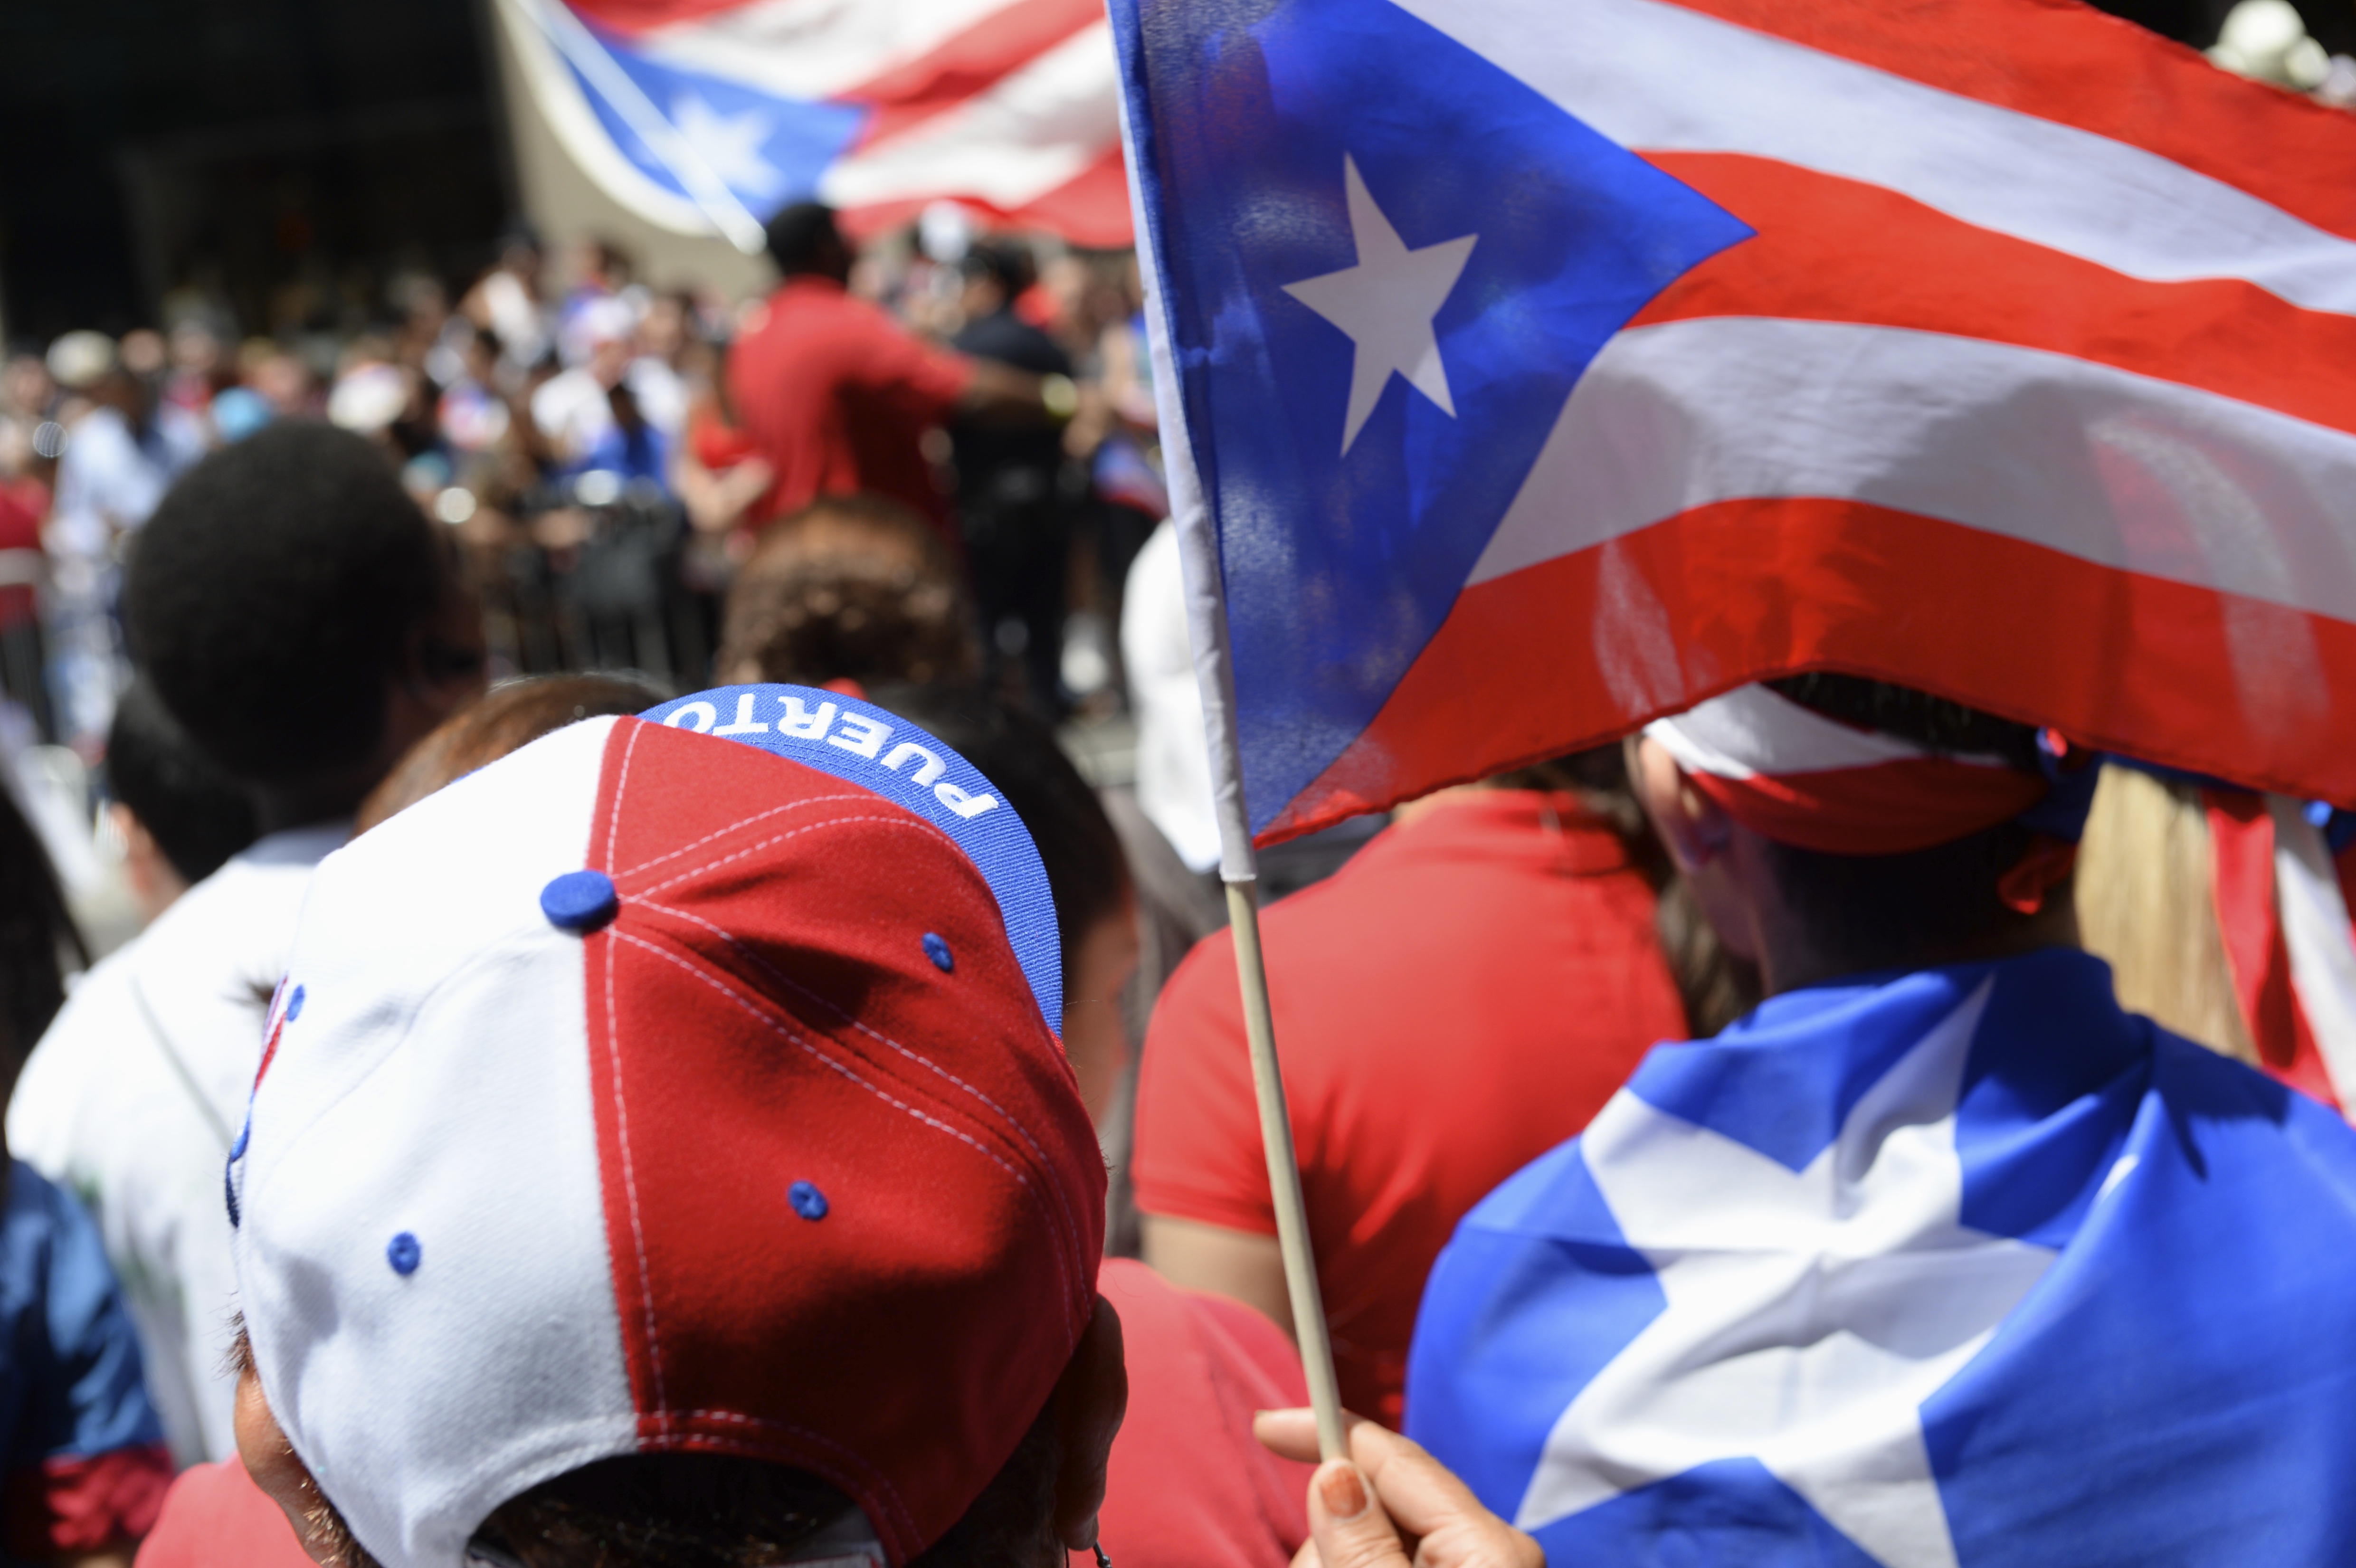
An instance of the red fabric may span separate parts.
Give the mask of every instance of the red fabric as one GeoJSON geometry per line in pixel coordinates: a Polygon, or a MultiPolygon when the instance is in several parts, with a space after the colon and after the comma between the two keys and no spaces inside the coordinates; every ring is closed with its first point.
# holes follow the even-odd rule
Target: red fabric
{"type": "MultiPolygon", "coordinates": [[[[2304,799],[2356,800],[2356,708],[2331,706],[2324,688],[2278,682],[2254,708],[2235,682],[2254,647],[2312,647],[2315,670],[2356,669],[2356,626],[2247,597],[2125,572],[1931,517],[1819,497],[1735,500],[1694,509],[1598,549],[1554,559],[1468,588],[1366,730],[1260,836],[1270,843],[1500,768],[1601,743],[1741,682],[1804,669],[1840,670],[1930,690],[1987,711],[2062,729],[2072,740],[2304,799]],[[1563,627],[1581,627],[1595,647],[1676,650],[1643,666],[1562,655],[1563,627]],[[1856,605],[1885,606],[1886,615],[1852,614],[1856,605]]],[[[2191,530],[2165,496],[2150,496],[2144,526],[2191,530]]]]}
{"type": "MultiPolygon", "coordinates": [[[[1687,1031],[1654,929],[1654,896],[1613,834],[1565,797],[1499,789],[1449,801],[1377,836],[1335,875],[1269,908],[1263,925],[1277,1034],[1343,1396],[1351,1408],[1396,1424],[1400,1417],[1407,1351],[1426,1274],[1460,1217],[1509,1174],[1581,1130],[1653,1043],[1687,1031]]],[[[1274,1231],[1229,936],[1203,941],[1173,977],[1154,1013],[1141,1062],[1133,1181],[1141,1210],[1268,1235],[1274,1231]]]]}
{"type": "Polygon", "coordinates": [[[173,1477],[169,1449],[157,1444],[83,1455],[63,1454],[9,1474],[5,1487],[5,1528],[0,1530],[8,1555],[42,1561],[59,1553],[90,1552],[144,1535],[152,1527],[173,1477]]]}
{"type": "Polygon", "coordinates": [[[2195,52],[2073,0],[1917,0],[1903,5],[1853,3],[1795,6],[1782,0],[1680,0],[1688,8],[1850,59],[1898,76],[2135,145],[2246,191],[2330,231],[2356,238],[2356,134],[2330,110],[2269,87],[2220,72],[2195,52]],[[2286,144],[2302,149],[2297,159],[2280,156],[2286,144]]]}
{"type": "Polygon", "coordinates": [[[1758,235],[1714,254],[1675,281],[1629,323],[1631,328],[1701,317],[1755,317],[1857,323],[1954,335],[2047,350],[2217,392],[2337,429],[2356,428],[2356,406],[2342,369],[2356,354],[2356,318],[2302,308],[2238,278],[2148,283],[2059,251],[1971,224],[1892,190],[1775,160],[1736,154],[1654,152],[1646,160],[1752,224],[1758,235]]]}
{"type": "Polygon", "coordinates": [[[1092,25],[1101,25],[1105,13],[1097,0],[1012,0],[988,12],[986,23],[952,33],[922,55],[894,65],[879,76],[830,95],[836,100],[870,104],[873,113],[861,130],[858,147],[874,145],[936,116],[953,110],[1092,25]]]}
{"type": "Polygon", "coordinates": [[[1933,847],[2011,820],[2043,799],[2049,789],[2043,778],[2012,768],[1968,764],[1926,756],[1867,767],[1733,779],[1698,772],[1687,774],[1692,783],[1737,821],[1765,838],[1802,849],[1843,854],[1888,855],[1933,847]]]}
{"type": "Polygon", "coordinates": [[[907,811],[828,775],[737,742],[623,719],[609,740],[588,860],[621,894],[617,918],[584,940],[591,1069],[616,1299],[645,1450],[724,1450],[822,1474],[862,1503],[895,1563],[938,1538],[1001,1466],[1061,1375],[1094,1307],[1106,1175],[1068,1065],[1033,1002],[987,882],[947,835],[907,811]],[[830,1206],[817,1221],[797,1216],[787,1191],[811,1182],[830,1206]],[[956,956],[952,976],[926,958],[923,935],[937,932],[956,956]],[[696,1052],[674,1048],[684,1026],[699,1031],[696,1052]]]}
{"type": "Polygon", "coordinates": [[[2271,1076],[2336,1109],[2340,1104],[2297,997],[2276,897],[2274,823],[2263,797],[2249,792],[2211,790],[2202,791],[2211,839],[2215,905],[2227,960],[2243,1018],[2257,1048],[2260,1066],[2271,1076]]]}
{"type": "Polygon", "coordinates": [[[968,360],[920,340],[878,307],[824,278],[791,278],[771,295],[763,321],[737,340],[728,360],[729,387],[741,427],[755,450],[774,466],[776,481],[754,511],[763,520],[791,511],[823,495],[870,490],[916,508],[946,532],[948,510],[919,446],[924,432],[947,419],[973,374],[968,360]]]}
{"type": "MultiPolygon", "coordinates": [[[[1129,1410],[1111,1454],[1108,1494],[1099,1517],[1099,1540],[1119,1568],[1285,1568],[1307,1535],[1304,1497],[1313,1466],[1278,1459],[1251,1437],[1251,1418],[1258,1410],[1301,1406],[1309,1397],[1297,1354],[1285,1336],[1259,1313],[1222,1298],[1176,1289],[1141,1262],[1108,1259],[1098,1287],[1121,1316],[1129,1380],[1129,1410]]],[[[1092,1568],[1092,1553],[1074,1553],[1072,1568],[1092,1568]]]]}
{"type": "Polygon", "coordinates": [[[314,1568],[283,1511],[262,1492],[238,1460],[233,1459],[219,1464],[198,1466],[179,1475],[164,1499],[161,1515],[137,1554],[135,1568],[314,1568]]]}
{"type": "Polygon", "coordinates": [[[714,419],[691,421],[690,438],[691,449],[698,462],[714,472],[727,469],[756,455],[755,445],[744,432],[714,419]]]}

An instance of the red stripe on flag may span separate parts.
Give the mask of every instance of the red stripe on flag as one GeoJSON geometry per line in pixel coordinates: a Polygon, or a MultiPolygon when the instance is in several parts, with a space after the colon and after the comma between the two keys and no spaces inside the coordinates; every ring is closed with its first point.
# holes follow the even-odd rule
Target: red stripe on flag
{"type": "Polygon", "coordinates": [[[967,194],[949,192],[848,209],[841,215],[842,227],[855,240],[862,241],[914,220],[931,202],[948,195],[968,209],[988,215],[1011,227],[1037,229],[1056,234],[1069,243],[1086,249],[1123,249],[1133,243],[1132,219],[1121,155],[1117,145],[1071,180],[1024,204],[1002,209],[967,194]]]}
{"type": "Polygon", "coordinates": [[[2231,595],[2104,567],[2033,544],[1925,517],[1844,499],[1740,499],[1693,510],[1631,535],[1470,587],[1360,738],[1259,835],[1269,843],[1491,772],[1599,744],[1742,682],[1809,669],[1834,669],[1913,685],[2027,722],[2055,725],[2081,742],[2301,797],[2356,801],[2356,712],[2335,705],[2321,671],[2356,668],[2356,626],[2231,595]]]}
{"type": "Polygon", "coordinates": [[[560,0],[582,17],[611,32],[630,36],[742,8],[746,0],[560,0]]]}
{"type": "Polygon", "coordinates": [[[835,95],[838,99],[873,105],[874,110],[857,145],[871,146],[964,102],[1088,26],[1101,21],[1105,13],[1098,0],[1016,0],[1015,4],[993,12],[980,25],[960,31],[926,54],[835,95]]]}
{"type": "Polygon", "coordinates": [[[2329,231],[2356,239],[2356,117],[2226,74],[2192,50],[2074,0],[1915,0],[1898,5],[1866,0],[1796,5],[1788,0],[1677,0],[1686,8],[1925,84],[2134,145],[2233,186],[2329,231]]]}
{"type": "Polygon", "coordinates": [[[1630,326],[1706,317],[1778,317],[1928,330],[2058,352],[2237,399],[2337,429],[2356,432],[2356,318],[2302,309],[2239,279],[2158,284],[2128,278],[2094,263],[1969,224],[1881,187],[1744,155],[1653,153],[1646,159],[1754,226],[1759,236],[1721,252],[1670,285],[1630,326]]]}

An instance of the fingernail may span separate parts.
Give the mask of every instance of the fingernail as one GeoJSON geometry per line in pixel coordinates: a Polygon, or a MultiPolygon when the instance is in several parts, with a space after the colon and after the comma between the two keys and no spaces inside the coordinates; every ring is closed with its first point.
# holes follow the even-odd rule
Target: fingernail
{"type": "Polygon", "coordinates": [[[1368,1495],[1357,1467],[1347,1461],[1337,1460],[1329,1463],[1317,1483],[1321,1500],[1327,1513],[1338,1522],[1345,1522],[1360,1516],[1369,1505],[1368,1495]]]}

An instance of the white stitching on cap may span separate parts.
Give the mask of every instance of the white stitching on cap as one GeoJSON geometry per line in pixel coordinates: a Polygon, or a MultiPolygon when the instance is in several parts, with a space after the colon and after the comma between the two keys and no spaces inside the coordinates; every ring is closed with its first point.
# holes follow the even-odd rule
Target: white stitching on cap
{"type": "Polygon", "coordinates": [[[1055,1168],[1022,1122],[978,1088],[929,1058],[873,1028],[823,996],[795,981],[722,928],[683,908],[639,900],[643,908],[676,917],[708,929],[776,980],[823,1007],[853,1028],[934,1071],[996,1113],[1032,1149],[1062,1211],[1066,1233],[1064,1239],[1072,1244],[1075,1264],[1085,1252],[1076,1219],[1055,1168]]]}
{"type": "Polygon", "coordinates": [[[681,872],[647,888],[638,897],[643,897],[803,833],[850,823],[873,822],[901,828],[918,828],[946,839],[939,830],[912,815],[894,816],[867,815],[840,817],[769,837],[737,851],[681,872]]]}
{"type": "MultiPolygon", "coordinates": [[[[659,1335],[628,1133],[615,1001],[615,967],[611,939],[620,934],[608,926],[604,933],[608,939],[605,959],[605,1006],[609,1058],[618,1143],[621,1149],[626,1194],[628,1200],[658,1417],[668,1431],[669,1415],[659,1335]]],[[[609,811],[609,831],[605,858],[610,867],[633,753],[643,725],[634,725],[609,811]]]]}
{"type": "Polygon", "coordinates": [[[878,798],[872,790],[816,796],[774,807],[741,819],[677,849],[616,874],[619,875],[636,875],[766,818],[813,805],[832,801],[871,801],[878,798]]]}
{"type": "Polygon", "coordinates": [[[625,719],[631,726],[622,765],[617,776],[616,791],[609,815],[609,829],[605,858],[609,875],[612,867],[622,803],[637,741],[645,727],[642,722],[625,719]]]}
{"type": "MultiPolygon", "coordinates": [[[[971,1135],[894,1097],[771,1017],[735,989],[679,956],[626,932],[614,930],[614,936],[668,961],[724,994],[766,1027],[792,1042],[815,1059],[907,1115],[969,1145],[1012,1176],[1041,1208],[1042,1217],[1049,1219],[1051,1237],[1057,1230],[1035,1187],[1024,1174],[971,1135]]],[[[1068,1316],[1076,1298],[1072,1293],[1072,1273],[1064,1256],[1059,1235],[1054,1251],[1068,1316]]],[[[1085,1325],[1074,1324],[1076,1332],[1085,1325]]]]}
{"type": "MultiPolygon", "coordinates": [[[[681,1421],[734,1423],[794,1434],[838,1455],[871,1477],[872,1488],[881,1491],[887,1505],[898,1513],[906,1535],[913,1541],[920,1531],[916,1519],[887,1475],[863,1455],[819,1432],[793,1423],[736,1412],[698,1409],[677,1412],[681,1421]]],[[[765,1445],[776,1452],[786,1452],[786,1445],[773,1442],[765,1445]]]]}

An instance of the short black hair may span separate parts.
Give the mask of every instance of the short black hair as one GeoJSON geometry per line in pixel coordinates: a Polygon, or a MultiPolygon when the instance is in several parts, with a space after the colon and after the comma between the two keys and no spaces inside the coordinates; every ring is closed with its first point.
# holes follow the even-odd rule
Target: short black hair
{"type": "Polygon", "coordinates": [[[872,690],[868,700],[918,725],[967,759],[998,789],[1028,832],[1040,855],[1057,912],[1063,972],[1070,977],[1081,945],[1094,925],[1120,910],[1130,893],[1132,881],[1119,837],[1097,795],[1042,721],[975,687],[902,685],[872,690]]]}
{"type": "Polygon", "coordinates": [[[385,720],[387,689],[408,661],[412,639],[442,611],[456,582],[445,542],[403,489],[387,456],[365,438],[318,423],[282,421],[208,456],[176,483],[134,540],[122,604],[134,658],[188,735],[224,771],[249,783],[288,783],[362,760],[377,744],[385,720]]]}
{"type": "Polygon", "coordinates": [[[140,822],[177,873],[190,885],[203,880],[258,837],[257,816],[249,795],[202,753],[166,708],[149,682],[137,679],[119,700],[107,740],[105,768],[109,793],[140,822]]]}
{"type": "MultiPolygon", "coordinates": [[[[67,964],[87,965],[91,959],[43,844],[8,791],[0,789],[0,1098],[5,1097],[27,1057],[64,1003],[67,964]]],[[[0,1189],[5,1189],[5,1162],[0,1162],[0,1189]]]]}
{"type": "MultiPolygon", "coordinates": [[[[1921,956],[1996,936],[2031,918],[2004,904],[1997,883],[2030,850],[2037,835],[2017,822],[2003,822],[1955,841],[1904,854],[1883,855],[1840,854],[1770,843],[1776,880],[1791,914],[1818,946],[1841,954],[1858,971],[1903,967],[1920,961],[1921,956]]],[[[1912,688],[1839,673],[1817,672],[1764,682],[1782,696],[1828,717],[1913,742],[1943,753],[1996,756],[2024,770],[2038,770],[2037,730],[1912,688]]]]}
{"type": "Polygon", "coordinates": [[[781,273],[788,276],[825,271],[832,258],[846,252],[834,209],[821,202],[806,201],[787,205],[769,220],[766,227],[767,250],[781,273]]]}
{"type": "Polygon", "coordinates": [[[971,247],[958,265],[961,275],[970,281],[987,278],[995,281],[1006,294],[1009,303],[1028,289],[1035,280],[1035,268],[1029,250],[1003,241],[980,242],[971,247]]]}

